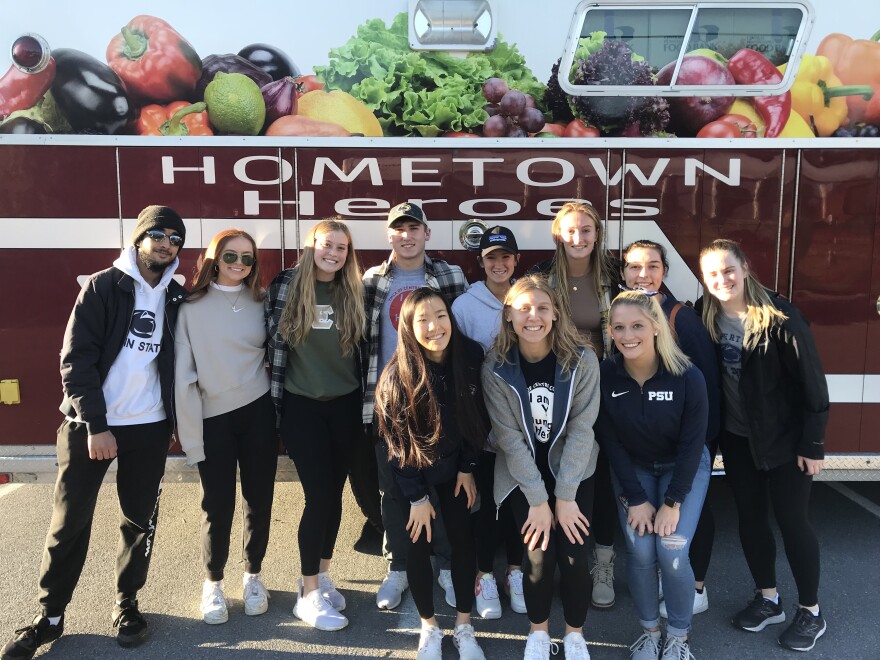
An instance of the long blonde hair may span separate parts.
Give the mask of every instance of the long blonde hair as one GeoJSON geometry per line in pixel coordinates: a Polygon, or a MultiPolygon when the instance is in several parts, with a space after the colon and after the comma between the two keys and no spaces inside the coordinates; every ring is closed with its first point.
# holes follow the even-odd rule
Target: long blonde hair
{"type": "Polygon", "coordinates": [[[654,295],[650,296],[640,290],[626,290],[618,294],[612,302],[609,313],[609,326],[615,309],[624,305],[637,307],[652,324],[656,330],[655,348],[659,358],[667,372],[679,376],[686,372],[692,363],[677,343],[662,308],[654,295]]]}
{"type": "MultiPolygon", "coordinates": [[[[717,239],[701,250],[699,257],[701,263],[704,256],[716,252],[728,252],[740,263],[745,273],[743,285],[744,301],[747,307],[747,313],[743,324],[744,334],[743,346],[751,349],[757,345],[763,335],[776,325],[782,324],[788,317],[773,304],[767,291],[755,276],[739,243],[729,239],[717,239]]],[[[719,343],[720,337],[716,320],[721,307],[717,298],[709,292],[707,287],[703,300],[702,319],[714,343],[719,343]]]]}
{"type": "Polygon", "coordinates": [[[568,269],[564,242],[561,233],[561,224],[564,217],[572,213],[582,214],[591,219],[596,229],[596,240],[589,258],[593,285],[597,294],[601,299],[603,283],[608,285],[618,281],[619,276],[615,269],[615,265],[605,249],[605,230],[598,213],[592,205],[581,202],[570,201],[564,204],[556,214],[551,225],[551,230],[556,248],[547,277],[554,285],[559,294],[560,302],[570,317],[568,269]]]}
{"type": "Polygon", "coordinates": [[[296,346],[305,340],[317,318],[315,289],[316,273],[314,254],[317,237],[336,231],[343,233],[348,241],[348,251],[344,265],[335,275],[329,287],[344,357],[353,354],[364,333],[365,317],[362,279],[350,230],[340,218],[329,218],[318,223],[308,234],[279,323],[279,331],[290,346],[296,346]]]}
{"type": "Polygon", "coordinates": [[[549,333],[550,346],[564,374],[570,372],[576,365],[580,357],[580,347],[591,348],[588,340],[580,335],[570,318],[560,307],[559,297],[546,278],[540,275],[526,275],[515,282],[505,296],[500,329],[492,347],[498,354],[498,364],[503,363],[511,350],[519,341],[512,324],[506,317],[517,297],[531,291],[542,291],[549,297],[555,318],[549,333]]]}
{"type": "Polygon", "coordinates": [[[217,263],[218,259],[223,253],[228,242],[236,238],[243,238],[251,242],[253,255],[255,260],[248,274],[242,282],[245,287],[250,290],[254,301],[262,300],[263,295],[260,272],[260,262],[255,241],[250,234],[240,229],[232,228],[220,232],[213,237],[202,256],[198,260],[197,269],[191,284],[191,290],[185,301],[194,302],[205,295],[210,284],[216,280],[218,269],[217,263]]]}

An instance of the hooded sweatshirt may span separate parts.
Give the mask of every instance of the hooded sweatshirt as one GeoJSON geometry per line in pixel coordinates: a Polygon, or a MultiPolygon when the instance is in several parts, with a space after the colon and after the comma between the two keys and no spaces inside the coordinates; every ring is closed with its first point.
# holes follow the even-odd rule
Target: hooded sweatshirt
{"type": "Polygon", "coordinates": [[[133,279],[135,300],[133,313],[127,337],[102,386],[107,409],[107,423],[111,426],[121,426],[150,423],[166,419],[159,378],[157,360],[163,335],[166,289],[179,263],[176,258],[164,271],[158,284],[153,288],[142,278],[136,263],[136,248],[131,246],[123,250],[113,265],[133,279]]]}
{"type": "Polygon", "coordinates": [[[484,351],[488,351],[500,329],[503,305],[488,288],[482,280],[470,286],[466,292],[457,298],[452,305],[452,312],[459,327],[465,335],[481,344],[484,351]]]}

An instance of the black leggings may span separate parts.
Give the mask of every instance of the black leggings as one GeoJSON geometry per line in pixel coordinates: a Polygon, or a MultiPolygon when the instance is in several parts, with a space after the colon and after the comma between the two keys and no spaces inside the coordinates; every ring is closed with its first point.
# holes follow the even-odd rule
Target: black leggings
{"type": "Polygon", "coordinates": [[[610,466],[606,452],[600,451],[598,455],[595,473],[593,477],[594,483],[594,497],[592,505],[592,513],[590,534],[597,545],[610,546],[614,545],[615,531],[619,525],[617,503],[612,484],[610,466]]]}
{"type": "MultiPolygon", "coordinates": [[[[461,613],[470,613],[473,607],[476,567],[476,559],[474,542],[469,523],[470,515],[464,488],[456,498],[454,494],[456,480],[433,486],[436,492],[442,519],[451,548],[451,571],[456,603],[456,610],[461,613]]],[[[431,561],[431,544],[427,540],[427,534],[424,530],[415,542],[409,546],[406,571],[410,589],[420,617],[425,620],[434,616],[433,592],[434,576],[431,561]]],[[[401,509],[405,511],[405,521],[409,521],[410,505],[399,492],[397,501],[401,503],[401,509]]],[[[432,539],[436,526],[436,519],[432,524],[432,539]]]]}
{"type": "Polygon", "coordinates": [[[472,531],[477,547],[477,569],[483,573],[492,573],[494,568],[494,557],[500,535],[504,540],[507,566],[521,566],[523,556],[523,547],[508,501],[503,502],[501,507],[496,508],[493,493],[494,480],[495,452],[482,451],[475,474],[477,488],[480,495],[480,509],[471,516],[472,531]]]}
{"type": "Polygon", "coordinates": [[[343,489],[349,470],[353,444],[362,440],[361,401],[360,389],[327,402],[285,392],[280,433],[288,454],[295,464],[305,498],[305,504],[298,528],[298,541],[302,574],[312,576],[319,572],[321,559],[331,559],[341,521],[343,489]]]}
{"type": "MultiPolygon", "coordinates": [[[[589,544],[572,544],[561,529],[551,530],[549,544],[546,553],[538,547],[532,551],[523,543],[524,550],[523,571],[524,575],[523,588],[528,617],[531,623],[539,624],[549,620],[554,583],[554,576],[557,563],[561,574],[560,591],[565,622],[571,627],[581,628],[584,624],[592,594],[592,580],[589,573],[589,544]]],[[[529,511],[529,502],[518,487],[507,497],[510,501],[517,529],[521,530],[526,521],[529,511]]],[[[592,476],[580,483],[575,500],[582,513],[592,511],[594,482],[592,476]]],[[[548,503],[553,511],[555,499],[552,495],[548,503]]],[[[548,491],[552,491],[551,485],[547,484],[548,491]]]]}
{"type": "Polygon", "coordinates": [[[800,470],[795,460],[766,471],[758,470],[754,465],[747,438],[723,431],[720,444],[723,455],[728,482],[731,486],[739,515],[739,533],[745,557],[757,588],[762,589],[776,588],[777,584],[775,566],[776,546],[769,520],[769,504],[771,504],[783,539],[786,555],[798,589],[799,604],[809,606],[817,604],[820,572],[820,560],[818,539],[808,517],[808,510],[812,478],[800,470]]]}
{"type": "MultiPolygon", "coordinates": [[[[704,582],[706,577],[711,558],[715,534],[715,519],[709,501],[709,496],[707,492],[695,532],[692,539],[689,553],[689,557],[696,582],[704,582]]],[[[709,445],[710,461],[710,471],[714,463],[717,452],[717,440],[709,445]]]]}
{"type": "Polygon", "coordinates": [[[260,398],[238,409],[203,420],[204,447],[206,459],[198,464],[202,493],[202,556],[207,578],[212,581],[222,580],[229,553],[231,532],[237,496],[236,469],[240,474],[243,516],[242,549],[246,572],[259,574],[268,545],[278,454],[278,437],[275,426],[275,409],[268,392],[260,398]]]}

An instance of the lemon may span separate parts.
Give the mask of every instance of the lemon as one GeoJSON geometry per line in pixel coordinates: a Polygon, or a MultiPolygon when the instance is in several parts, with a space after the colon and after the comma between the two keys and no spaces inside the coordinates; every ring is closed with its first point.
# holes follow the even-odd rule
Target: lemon
{"type": "Polygon", "coordinates": [[[259,87],[253,80],[243,74],[218,72],[210,83],[206,86],[204,97],[210,122],[217,130],[223,133],[241,135],[258,135],[264,124],[266,112],[265,103],[259,87]]]}

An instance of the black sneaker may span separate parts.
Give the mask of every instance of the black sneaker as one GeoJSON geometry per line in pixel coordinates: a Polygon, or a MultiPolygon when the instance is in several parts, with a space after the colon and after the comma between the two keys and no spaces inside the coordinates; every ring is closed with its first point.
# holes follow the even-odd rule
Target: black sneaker
{"type": "Polygon", "coordinates": [[[139,611],[137,600],[129,599],[115,605],[112,613],[113,626],[116,630],[116,639],[119,645],[126,648],[137,646],[145,640],[148,632],[146,620],[139,611]]]}
{"type": "Polygon", "coordinates": [[[798,651],[809,651],[815,646],[816,640],[826,632],[826,622],[821,613],[814,615],[809,611],[799,606],[793,621],[779,638],[779,644],[788,649],[798,651]]]}
{"type": "Polygon", "coordinates": [[[49,618],[39,614],[30,625],[15,631],[13,638],[3,647],[1,660],[29,660],[33,657],[40,646],[53,642],[63,634],[63,616],[56,626],[49,623],[49,618]]]}
{"type": "Polygon", "coordinates": [[[780,598],[778,605],[768,600],[758,591],[747,607],[736,614],[731,621],[734,627],[751,632],[761,632],[767,625],[783,623],[786,618],[780,598]]]}

